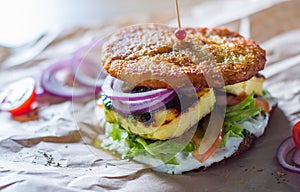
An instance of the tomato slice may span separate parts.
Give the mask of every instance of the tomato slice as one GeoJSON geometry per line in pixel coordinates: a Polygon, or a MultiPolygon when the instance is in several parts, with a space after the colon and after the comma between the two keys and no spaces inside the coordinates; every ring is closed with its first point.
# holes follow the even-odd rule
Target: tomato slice
{"type": "MultiPolygon", "coordinates": [[[[193,140],[194,142],[199,144],[199,147],[192,153],[193,157],[199,161],[201,163],[205,161],[218,149],[222,142],[223,136],[223,120],[224,120],[221,114],[216,113],[214,117],[214,120],[212,121],[210,127],[209,125],[205,125],[206,129],[207,129],[205,133],[203,138],[198,138],[194,136],[193,140]],[[212,131],[215,133],[213,134],[207,135],[210,138],[208,139],[214,138],[213,142],[205,142],[205,137],[207,133],[207,131],[212,131]],[[201,144],[206,146],[205,148],[201,148],[201,144]],[[213,136],[216,134],[216,137],[213,136]],[[195,138],[196,140],[196,141],[194,140],[195,138]]],[[[197,134],[198,136],[197,130],[195,134],[197,134]]]]}
{"type": "Polygon", "coordinates": [[[262,108],[260,109],[267,112],[270,112],[270,106],[268,102],[262,98],[257,97],[256,99],[255,97],[255,103],[256,107],[262,108]]]}
{"type": "Polygon", "coordinates": [[[0,92],[0,110],[9,112],[13,115],[20,115],[28,112],[31,110],[31,106],[33,102],[34,102],[36,97],[35,90],[35,80],[32,78],[25,78],[10,84],[6,87],[5,87],[4,91],[0,92]]]}
{"type": "Polygon", "coordinates": [[[298,121],[293,127],[292,131],[293,139],[298,149],[300,150],[300,121],[298,121]]]}
{"type": "Polygon", "coordinates": [[[198,152],[194,151],[192,154],[194,158],[198,160],[198,161],[202,163],[203,162],[205,161],[218,149],[222,142],[222,135],[220,134],[217,138],[213,145],[203,154],[199,154],[198,152]]]}

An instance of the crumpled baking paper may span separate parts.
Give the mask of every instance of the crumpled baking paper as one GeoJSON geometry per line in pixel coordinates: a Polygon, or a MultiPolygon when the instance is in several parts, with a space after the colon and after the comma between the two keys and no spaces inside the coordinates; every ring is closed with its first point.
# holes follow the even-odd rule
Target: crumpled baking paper
{"type": "MultiPolygon", "coordinates": [[[[289,191],[299,191],[300,185],[300,176],[283,170],[278,164],[275,157],[277,148],[282,141],[291,134],[291,125],[300,119],[300,61],[299,57],[300,53],[300,1],[233,1],[210,1],[193,8],[189,14],[184,17],[183,24],[194,26],[226,26],[237,31],[241,30],[261,44],[267,51],[268,62],[265,69],[262,73],[268,77],[265,86],[278,100],[278,107],[274,110],[268,127],[265,133],[250,150],[232,159],[226,160],[223,164],[216,165],[205,171],[190,172],[182,175],[170,175],[155,172],[143,165],[137,163],[117,159],[110,154],[92,146],[97,140],[99,134],[103,134],[94,101],[84,104],[68,101],[46,106],[39,111],[40,116],[39,120],[21,123],[11,119],[8,113],[0,112],[0,189],[4,191],[166,191],[289,191]],[[241,28],[241,20],[248,19],[246,30],[241,28]]],[[[2,87],[10,81],[16,80],[27,76],[38,78],[42,70],[55,61],[66,57],[80,46],[100,37],[104,34],[125,25],[136,23],[133,18],[127,20],[115,21],[109,24],[96,27],[75,29],[66,31],[47,49],[37,58],[19,67],[0,71],[0,86],[2,87]]],[[[148,20],[153,17],[145,18],[145,22],[156,22],[148,20]]]]}

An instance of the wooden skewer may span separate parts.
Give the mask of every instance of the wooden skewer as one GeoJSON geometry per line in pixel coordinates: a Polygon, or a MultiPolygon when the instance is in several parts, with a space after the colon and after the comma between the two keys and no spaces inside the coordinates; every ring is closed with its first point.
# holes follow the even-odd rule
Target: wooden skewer
{"type": "Polygon", "coordinates": [[[178,25],[178,29],[181,29],[181,25],[180,16],[179,9],[178,0],[175,0],[176,10],[177,21],[178,25]]]}
{"type": "Polygon", "coordinates": [[[181,24],[179,11],[179,7],[178,0],[175,0],[176,10],[177,19],[178,27],[177,31],[175,33],[176,38],[180,40],[184,40],[185,39],[187,34],[186,35],[186,31],[181,29],[181,24]]]}

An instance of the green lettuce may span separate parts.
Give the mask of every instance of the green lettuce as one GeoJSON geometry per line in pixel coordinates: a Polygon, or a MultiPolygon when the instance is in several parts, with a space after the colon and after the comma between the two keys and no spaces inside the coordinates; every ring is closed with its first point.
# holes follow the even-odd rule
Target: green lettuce
{"type": "Polygon", "coordinates": [[[192,142],[186,142],[176,139],[172,139],[165,141],[156,141],[143,138],[137,135],[131,134],[129,133],[117,124],[111,124],[111,138],[116,141],[127,144],[128,148],[122,158],[127,159],[131,159],[136,156],[140,155],[152,157],[153,158],[162,160],[166,164],[173,164],[177,165],[178,163],[175,157],[174,157],[177,153],[182,152],[182,154],[187,154],[195,150],[195,148],[192,142]]]}
{"type": "Polygon", "coordinates": [[[238,137],[243,138],[250,133],[242,127],[242,121],[248,118],[253,117],[260,114],[261,113],[261,109],[257,107],[256,108],[255,102],[254,93],[253,93],[243,100],[243,101],[236,105],[227,108],[225,116],[224,125],[224,134],[221,146],[219,147],[221,148],[226,146],[226,143],[229,137],[238,137]]]}

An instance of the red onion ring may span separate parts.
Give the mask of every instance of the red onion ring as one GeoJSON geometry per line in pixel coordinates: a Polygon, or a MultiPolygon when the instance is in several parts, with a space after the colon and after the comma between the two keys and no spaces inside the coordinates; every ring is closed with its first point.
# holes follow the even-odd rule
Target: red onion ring
{"type": "MultiPolygon", "coordinates": [[[[155,110],[163,106],[172,100],[176,95],[176,91],[172,89],[158,89],[144,92],[132,93],[128,93],[124,92],[123,87],[124,89],[125,82],[110,76],[107,76],[102,87],[103,94],[112,100],[112,104],[116,111],[126,114],[134,114],[147,112],[155,110]]],[[[186,87],[188,88],[183,88],[176,90],[180,93],[188,94],[192,94],[202,89],[191,87],[186,87]]],[[[126,84],[126,88],[130,87],[131,86],[126,84]]],[[[134,86],[131,87],[133,90],[134,86]]]]}
{"type": "Polygon", "coordinates": [[[134,114],[147,112],[152,111],[161,107],[173,99],[176,94],[175,90],[164,89],[160,89],[137,93],[123,93],[123,86],[125,82],[114,78],[108,75],[103,85],[102,90],[104,94],[112,100],[112,104],[116,111],[126,114],[134,114]]]}
{"type": "Polygon", "coordinates": [[[94,89],[85,87],[72,87],[64,84],[56,79],[55,76],[56,73],[62,70],[66,70],[66,69],[70,70],[71,61],[72,60],[68,59],[66,60],[58,61],[44,70],[41,76],[41,84],[42,88],[50,94],[64,98],[68,99],[77,98],[84,98],[93,95],[98,92],[94,89]]]}
{"type": "Polygon", "coordinates": [[[292,159],[295,164],[300,167],[300,151],[298,148],[294,153],[292,159]]]}
{"type": "Polygon", "coordinates": [[[291,172],[300,174],[300,168],[295,166],[290,165],[286,160],[287,155],[294,149],[295,149],[296,146],[292,137],[289,137],[283,141],[280,145],[277,152],[277,159],[280,165],[285,169],[291,172]]]}
{"type": "Polygon", "coordinates": [[[104,79],[106,75],[101,75],[99,71],[100,67],[99,68],[88,59],[86,58],[76,58],[77,62],[74,61],[75,59],[72,60],[71,69],[74,80],[80,84],[87,87],[94,88],[99,91],[101,90],[101,87],[104,81],[104,79]],[[87,75],[83,70],[88,70],[91,74],[87,75]],[[80,65],[83,65],[84,69],[81,69],[80,65]]]}
{"type": "Polygon", "coordinates": [[[72,59],[71,65],[71,69],[74,76],[75,81],[82,85],[100,90],[103,83],[104,79],[107,75],[107,74],[103,69],[99,63],[98,63],[100,59],[98,57],[96,61],[92,61],[92,59],[88,58],[88,53],[92,51],[93,48],[97,48],[97,54],[99,54],[102,47],[103,43],[101,40],[100,43],[91,43],[78,49],[78,50],[74,52],[72,59]]]}
{"type": "MultiPolygon", "coordinates": [[[[194,94],[194,93],[202,90],[203,88],[187,87],[183,87],[185,88],[177,88],[177,92],[187,94],[194,94]]],[[[112,85],[113,90],[120,91],[122,92],[123,84],[124,86],[124,81],[119,80],[119,79],[114,78],[113,87],[112,85]]]]}
{"type": "Polygon", "coordinates": [[[135,101],[122,101],[114,100],[113,99],[112,104],[117,111],[127,114],[135,114],[147,112],[152,111],[161,107],[172,100],[176,94],[175,92],[170,92],[158,97],[151,98],[143,100],[135,101]]]}
{"type": "Polygon", "coordinates": [[[112,100],[127,101],[135,101],[148,99],[156,97],[159,97],[165,94],[172,92],[174,92],[174,90],[168,89],[158,89],[146,92],[136,93],[125,93],[119,90],[114,90],[113,88],[115,80],[117,82],[121,80],[116,80],[116,79],[108,75],[104,81],[102,88],[102,92],[109,98],[112,100]]]}

